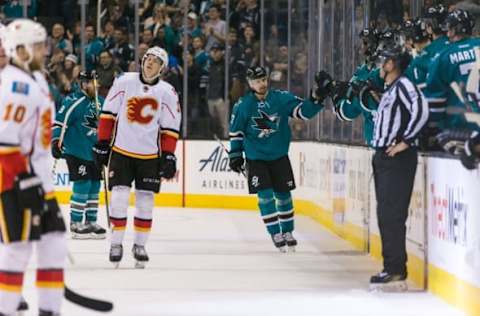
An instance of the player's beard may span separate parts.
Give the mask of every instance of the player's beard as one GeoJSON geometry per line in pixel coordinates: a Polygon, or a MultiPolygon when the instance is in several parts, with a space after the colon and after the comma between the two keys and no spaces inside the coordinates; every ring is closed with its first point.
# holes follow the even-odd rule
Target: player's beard
{"type": "Polygon", "coordinates": [[[38,61],[34,59],[29,65],[30,71],[41,71],[45,68],[43,63],[38,61]]]}

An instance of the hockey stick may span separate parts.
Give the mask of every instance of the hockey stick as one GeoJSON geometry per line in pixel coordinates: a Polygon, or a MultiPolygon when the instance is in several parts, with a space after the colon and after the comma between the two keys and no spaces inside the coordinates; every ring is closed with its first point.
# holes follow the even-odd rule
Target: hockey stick
{"type": "Polygon", "coordinates": [[[64,290],[64,297],[69,301],[82,307],[101,312],[109,312],[113,310],[113,303],[108,301],[101,300],[88,297],[81,295],[73,291],[65,285],[64,290]]]}
{"type": "MultiPolygon", "coordinates": [[[[219,137],[215,134],[213,134],[214,138],[220,145],[227,154],[227,156],[230,152],[222,142],[219,137]]],[[[245,170],[246,169],[242,168],[241,173],[247,178],[248,178],[245,172],[245,170]]]]}
{"type": "MultiPolygon", "coordinates": [[[[108,197],[107,178],[107,169],[106,167],[102,167],[102,174],[104,190],[105,206],[108,226],[109,228],[111,227],[109,207],[108,197]]],[[[98,94],[97,83],[96,72],[94,69],[92,72],[93,81],[95,96],[95,103],[97,114],[97,119],[99,118],[100,112],[100,107],[98,99],[98,94]]]]}

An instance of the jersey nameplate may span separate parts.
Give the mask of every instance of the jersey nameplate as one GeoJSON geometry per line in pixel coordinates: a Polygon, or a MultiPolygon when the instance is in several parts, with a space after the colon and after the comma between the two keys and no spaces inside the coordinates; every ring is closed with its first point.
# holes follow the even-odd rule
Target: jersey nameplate
{"type": "Polygon", "coordinates": [[[15,81],[14,80],[12,87],[12,92],[21,94],[28,95],[29,91],[29,84],[23,82],[15,81]]]}

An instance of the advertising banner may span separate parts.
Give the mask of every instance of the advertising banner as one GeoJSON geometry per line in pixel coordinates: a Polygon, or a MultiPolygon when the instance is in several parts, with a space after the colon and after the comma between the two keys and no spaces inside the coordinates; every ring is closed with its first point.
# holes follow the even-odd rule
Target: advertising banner
{"type": "Polygon", "coordinates": [[[428,188],[428,213],[429,223],[428,244],[429,262],[434,265],[455,275],[462,279],[480,287],[480,170],[469,171],[464,168],[458,160],[435,158],[427,158],[428,164],[427,180],[428,188]]]}
{"type": "MultiPolygon", "coordinates": [[[[248,191],[247,180],[243,175],[233,172],[229,167],[228,155],[219,143],[214,141],[186,141],[187,144],[185,153],[186,159],[186,178],[186,193],[191,194],[231,195],[248,195],[248,191]]],[[[228,142],[224,141],[224,145],[228,147],[228,142]]]]}

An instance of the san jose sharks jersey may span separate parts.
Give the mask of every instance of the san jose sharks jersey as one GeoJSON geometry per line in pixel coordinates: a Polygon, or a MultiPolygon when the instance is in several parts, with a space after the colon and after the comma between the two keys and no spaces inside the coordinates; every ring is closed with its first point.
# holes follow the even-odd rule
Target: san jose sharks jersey
{"type": "MultiPolygon", "coordinates": [[[[367,144],[370,144],[373,136],[373,114],[379,104],[371,97],[367,98],[367,104],[363,105],[361,103],[358,96],[355,96],[350,99],[347,97],[351,94],[352,87],[350,86],[346,96],[338,100],[335,105],[335,111],[338,119],[342,121],[351,121],[363,114],[364,120],[364,137],[367,144]]],[[[372,69],[365,63],[358,67],[349,82],[355,84],[355,82],[363,82],[369,80],[373,82],[381,88],[383,85],[383,81],[379,76],[379,69],[372,69]]]]}
{"type": "Polygon", "coordinates": [[[233,107],[230,124],[230,140],[231,152],[240,152],[244,151],[247,159],[252,160],[259,160],[272,161],[288,154],[289,147],[291,139],[291,132],[289,124],[289,118],[293,118],[307,120],[315,116],[323,107],[323,105],[315,103],[309,100],[300,98],[286,91],[278,90],[269,90],[266,96],[265,100],[259,100],[252,91],[241,98],[233,107]]]}
{"type": "Polygon", "coordinates": [[[445,36],[441,36],[426,46],[411,62],[404,75],[411,80],[423,93],[426,87],[427,75],[429,71],[429,68],[434,58],[439,56],[442,51],[447,47],[448,43],[448,38],[445,36]]]}
{"type": "Polygon", "coordinates": [[[470,105],[474,111],[478,111],[478,104],[474,102],[469,102],[464,99],[465,89],[470,76],[478,75],[478,65],[475,50],[480,44],[479,39],[473,38],[466,38],[459,41],[451,43],[435,58],[431,65],[427,78],[427,85],[425,89],[425,94],[430,107],[430,121],[432,121],[440,128],[465,128],[467,123],[460,111],[450,111],[454,114],[447,113],[447,107],[456,107],[464,109],[470,105]]]}
{"type": "Polygon", "coordinates": [[[104,101],[99,95],[99,109],[95,103],[95,99],[91,98],[81,91],[76,91],[66,97],[57,113],[53,128],[53,140],[58,140],[64,154],[73,156],[88,161],[93,161],[92,148],[97,140],[97,125],[99,112],[104,101]]]}

